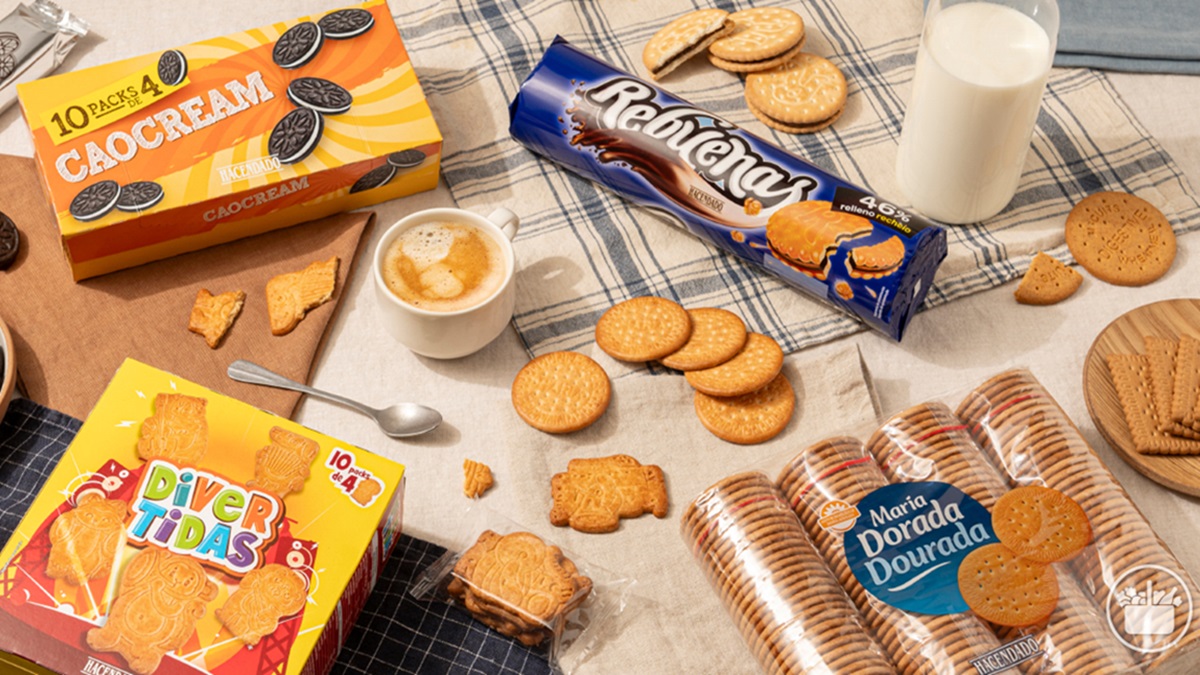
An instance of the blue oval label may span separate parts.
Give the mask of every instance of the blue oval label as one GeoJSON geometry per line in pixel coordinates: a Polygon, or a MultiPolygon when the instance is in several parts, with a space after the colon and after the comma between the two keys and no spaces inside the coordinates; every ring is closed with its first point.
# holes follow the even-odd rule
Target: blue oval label
{"type": "Polygon", "coordinates": [[[852,572],[867,591],[888,604],[908,612],[942,615],[969,611],[958,587],[957,570],[964,557],[975,548],[998,541],[991,526],[991,515],[980,503],[952,485],[941,482],[928,481],[888,485],[870,493],[856,505],[861,515],[844,537],[845,553],[852,572]]]}

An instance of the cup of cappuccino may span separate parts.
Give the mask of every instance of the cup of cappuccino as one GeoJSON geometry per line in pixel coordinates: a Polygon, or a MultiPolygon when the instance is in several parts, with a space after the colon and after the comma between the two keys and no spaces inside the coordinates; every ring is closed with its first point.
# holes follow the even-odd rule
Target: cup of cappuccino
{"type": "Polygon", "coordinates": [[[417,354],[438,359],[458,358],[475,352],[487,345],[504,330],[513,316],[515,259],[511,241],[516,234],[520,219],[506,208],[498,208],[486,218],[465,210],[442,207],[414,213],[394,224],[383,235],[374,254],[374,273],[377,298],[384,326],[396,339],[417,354]]]}

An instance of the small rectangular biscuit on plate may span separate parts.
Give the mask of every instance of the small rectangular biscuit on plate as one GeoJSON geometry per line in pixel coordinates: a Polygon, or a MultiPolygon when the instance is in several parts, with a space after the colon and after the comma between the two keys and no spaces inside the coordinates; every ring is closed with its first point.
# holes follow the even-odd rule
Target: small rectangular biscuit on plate
{"type": "Polygon", "coordinates": [[[1134,354],[1110,354],[1107,358],[1109,369],[1137,452],[1145,454],[1200,455],[1200,441],[1171,436],[1159,430],[1155,420],[1152,396],[1149,383],[1150,369],[1149,356],[1134,354]]]}
{"type": "Polygon", "coordinates": [[[1172,403],[1176,367],[1175,362],[1179,343],[1175,340],[1154,336],[1144,336],[1146,354],[1149,360],[1149,371],[1151,391],[1156,423],[1158,430],[1171,435],[1185,438],[1200,439],[1200,432],[1171,419],[1170,415],[1172,403]]]}

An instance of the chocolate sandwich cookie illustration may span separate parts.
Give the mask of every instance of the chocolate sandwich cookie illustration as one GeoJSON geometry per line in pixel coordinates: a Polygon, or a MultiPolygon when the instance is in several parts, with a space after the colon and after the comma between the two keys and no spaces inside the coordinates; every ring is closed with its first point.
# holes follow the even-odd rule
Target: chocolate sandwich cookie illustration
{"type": "Polygon", "coordinates": [[[268,153],[276,157],[282,164],[290,164],[302,161],[314,150],[320,141],[324,128],[324,120],[321,114],[307,107],[301,107],[293,110],[283,117],[271,131],[268,141],[268,153]]]}
{"type": "Polygon", "coordinates": [[[348,90],[333,82],[325,79],[314,77],[301,77],[291,82],[286,91],[288,99],[298,106],[308,108],[324,115],[336,115],[348,112],[354,99],[348,90]]]}
{"type": "Polygon", "coordinates": [[[14,222],[6,214],[0,213],[0,271],[8,269],[16,259],[20,246],[20,233],[14,222]]]}
{"type": "Polygon", "coordinates": [[[16,60],[14,55],[21,44],[21,40],[19,36],[14,33],[8,32],[0,33],[0,79],[6,79],[13,73],[16,68],[16,60]]]}
{"type": "Polygon", "coordinates": [[[422,151],[415,149],[409,149],[390,153],[387,157],[387,162],[398,169],[406,169],[418,166],[426,159],[426,155],[422,151]]]}
{"type": "Polygon", "coordinates": [[[172,49],[165,52],[160,56],[157,67],[157,74],[164,85],[173,86],[181,84],[188,74],[188,61],[181,51],[172,49]]]}
{"type": "Polygon", "coordinates": [[[87,643],[94,650],[119,653],[134,673],[148,675],[158,669],[164,655],[182,647],[195,632],[197,621],[205,615],[207,603],[217,598],[218,586],[209,580],[200,564],[192,559],[157,548],[147,548],[131,559],[122,573],[117,597],[103,626],[87,631],[87,643]]]}
{"type": "Polygon", "coordinates": [[[769,218],[766,230],[766,237],[772,253],[778,258],[819,279],[824,279],[828,271],[829,256],[836,251],[840,242],[865,236],[873,232],[873,227],[870,221],[860,216],[832,210],[831,202],[817,201],[807,201],[788,205],[778,210],[769,218]]]}
{"type": "Polygon", "coordinates": [[[351,187],[349,192],[352,194],[380,187],[389,183],[396,173],[396,167],[389,163],[385,163],[369,171],[359,178],[351,187]]]}
{"type": "Polygon", "coordinates": [[[318,24],[326,38],[337,40],[352,38],[365,33],[373,27],[375,22],[374,16],[367,10],[355,8],[336,10],[318,20],[318,24]]]}
{"type": "Polygon", "coordinates": [[[70,203],[69,210],[72,216],[77,220],[83,222],[88,222],[99,219],[108,214],[115,206],[121,191],[120,185],[116,181],[110,180],[103,180],[82,189],[70,203]]]}
{"type": "Polygon", "coordinates": [[[319,51],[323,43],[323,30],[315,23],[306,21],[298,24],[284,32],[277,41],[272,51],[272,58],[275,64],[284,69],[294,69],[304,65],[311,61],[319,51]]]}
{"type": "Polygon", "coordinates": [[[163,189],[158,183],[151,181],[136,181],[121,187],[119,196],[115,205],[116,209],[125,212],[138,212],[146,210],[156,205],[163,200],[165,193],[163,189]]]}
{"type": "Polygon", "coordinates": [[[905,248],[903,243],[898,236],[894,235],[885,241],[871,245],[852,248],[849,253],[847,260],[847,265],[850,276],[856,278],[880,278],[896,272],[904,258],[905,248]]]}

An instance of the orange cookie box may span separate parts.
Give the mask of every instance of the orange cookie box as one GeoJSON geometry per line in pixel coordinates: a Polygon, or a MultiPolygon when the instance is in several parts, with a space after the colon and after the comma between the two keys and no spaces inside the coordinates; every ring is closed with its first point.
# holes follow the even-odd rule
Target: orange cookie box
{"type": "Polygon", "coordinates": [[[18,85],[22,110],[31,130],[43,187],[56,218],[74,279],[79,280],[436,187],[441,154],[441,136],[385,0],[374,1],[18,85]]]}
{"type": "Polygon", "coordinates": [[[125,360],[0,555],[0,672],[135,674],[288,675],[327,673],[373,586],[402,527],[403,466],[135,361],[125,360]]]}

